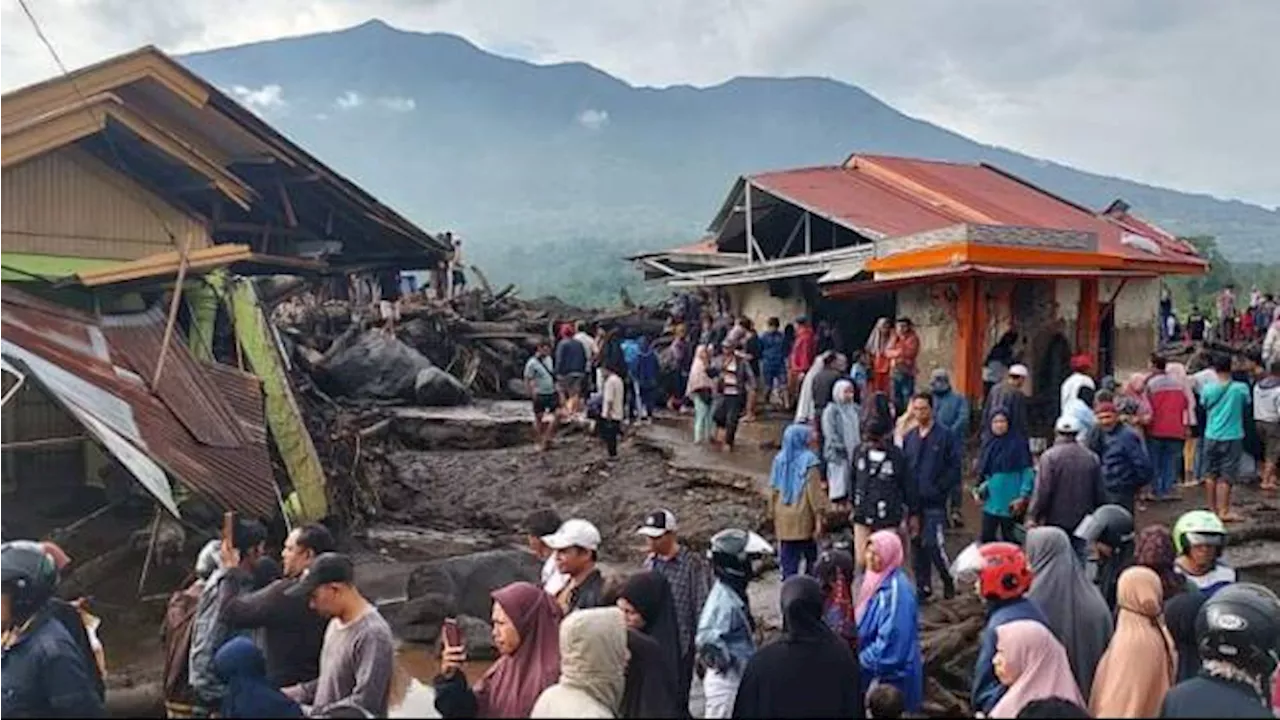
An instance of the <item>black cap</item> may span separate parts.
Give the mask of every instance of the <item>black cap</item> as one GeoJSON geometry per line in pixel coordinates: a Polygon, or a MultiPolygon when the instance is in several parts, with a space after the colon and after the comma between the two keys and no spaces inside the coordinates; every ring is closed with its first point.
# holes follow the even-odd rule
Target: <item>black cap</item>
{"type": "Polygon", "coordinates": [[[354,584],[354,567],[349,557],[344,554],[330,552],[321,554],[315,558],[296,584],[285,592],[289,595],[295,597],[311,595],[313,591],[322,585],[332,583],[354,584]]]}

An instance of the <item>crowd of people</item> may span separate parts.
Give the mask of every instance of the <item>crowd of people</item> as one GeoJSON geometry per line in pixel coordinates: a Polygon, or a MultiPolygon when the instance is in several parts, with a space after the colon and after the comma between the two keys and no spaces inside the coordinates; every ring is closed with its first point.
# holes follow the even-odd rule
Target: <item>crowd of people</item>
{"type": "Polygon", "coordinates": [[[1181,341],[1196,342],[1215,340],[1222,343],[1241,344],[1260,342],[1264,343],[1264,355],[1268,360],[1275,359],[1280,351],[1280,305],[1272,293],[1260,291],[1255,285],[1249,292],[1247,306],[1238,298],[1235,286],[1229,283],[1219,291],[1214,299],[1214,317],[1207,316],[1198,305],[1193,305],[1184,322],[1179,320],[1174,310],[1172,297],[1167,288],[1162,289],[1159,317],[1162,341],[1169,342],[1181,341]]]}

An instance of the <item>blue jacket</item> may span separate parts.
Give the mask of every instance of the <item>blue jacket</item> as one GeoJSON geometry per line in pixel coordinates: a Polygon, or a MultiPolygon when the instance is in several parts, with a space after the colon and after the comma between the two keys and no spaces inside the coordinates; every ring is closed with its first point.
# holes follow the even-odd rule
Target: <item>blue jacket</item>
{"type": "Polygon", "coordinates": [[[919,709],[923,696],[923,663],[919,641],[917,598],[909,580],[900,567],[887,577],[871,598],[858,625],[858,645],[859,661],[862,671],[862,686],[864,693],[875,680],[895,686],[903,693],[906,711],[915,712],[919,709]]]}
{"type": "Polygon", "coordinates": [[[988,714],[1003,695],[1006,689],[996,678],[992,664],[997,648],[997,628],[1007,623],[1019,620],[1034,620],[1048,627],[1048,623],[1039,609],[1029,600],[1024,597],[1019,599],[989,606],[987,622],[980,636],[980,650],[975,664],[971,702],[973,710],[988,714]]]}
{"type": "Polygon", "coordinates": [[[962,446],[968,435],[969,417],[970,413],[967,399],[962,395],[953,391],[949,391],[943,394],[933,393],[934,402],[933,409],[936,422],[948,428],[955,435],[962,446]]]}
{"type": "MultiPolygon", "coordinates": [[[[1101,462],[1104,486],[1108,492],[1125,494],[1134,493],[1152,481],[1154,474],[1152,465],[1142,438],[1133,429],[1123,425],[1117,425],[1113,431],[1109,432],[1102,430],[1095,432],[1101,452],[1098,452],[1101,462]]],[[[1097,452],[1098,448],[1091,448],[1097,452]]]]}
{"type": "Polygon", "coordinates": [[[718,580],[711,590],[702,609],[695,636],[695,646],[697,657],[708,667],[722,671],[734,669],[742,673],[755,652],[755,645],[745,603],[737,592],[718,580]]]}
{"type": "Polygon", "coordinates": [[[635,372],[641,349],[638,340],[632,339],[621,341],[621,349],[627,370],[634,377],[635,372]]]}
{"type": "Polygon", "coordinates": [[[767,331],[759,335],[761,357],[760,358],[762,368],[772,371],[780,372],[785,370],[786,362],[786,339],[781,331],[767,331]]]}
{"type": "Polygon", "coordinates": [[[22,634],[12,646],[4,650],[0,680],[3,696],[0,706],[0,714],[5,718],[50,717],[102,717],[106,714],[94,682],[95,670],[66,627],[50,615],[45,614],[36,618],[29,629],[22,634]]]}
{"type": "Polygon", "coordinates": [[[632,377],[641,388],[652,388],[657,387],[661,370],[660,364],[657,353],[650,348],[646,348],[641,350],[636,360],[635,367],[632,371],[632,377]]]}
{"type": "Polygon", "coordinates": [[[910,431],[904,441],[903,451],[906,458],[918,491],[918,501],[921,509],[945,507],[950,491],[961,483],[962,460],[959,442],[956,435],[936,422],[928,435],[922,438],[918,428],[910,431]]]}

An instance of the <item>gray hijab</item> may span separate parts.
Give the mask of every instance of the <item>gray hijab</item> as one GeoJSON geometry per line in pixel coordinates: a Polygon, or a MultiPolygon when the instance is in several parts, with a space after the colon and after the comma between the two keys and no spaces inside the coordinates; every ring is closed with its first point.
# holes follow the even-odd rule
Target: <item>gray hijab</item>
{"type": "Polygon", "coordinates": [[[1034,527],[1026,533],[1025,551],[1035,576],[1028,596],[1046,616],[1050,629],[1065,648],[1082,696],[1089,697],[1096,668],[1109,644],[1114,627],[1111,612],[1096,586],[1088,581],[1065,532],[1057,526],[1034,527]]]}

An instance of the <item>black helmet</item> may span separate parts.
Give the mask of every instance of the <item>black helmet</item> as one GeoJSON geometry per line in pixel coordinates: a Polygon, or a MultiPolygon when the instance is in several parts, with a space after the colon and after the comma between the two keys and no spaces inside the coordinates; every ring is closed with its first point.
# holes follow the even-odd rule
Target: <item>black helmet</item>
{"type": "Polygon", "coordinates": [[[1100,507],[1081,521],[1073,533],[1076,537],[1089,542],[1099,542],[1113,548],[1118,548],[1133,541],[1135,532],[1133,515],[1121,505],[1109,504],[1100,507]]]}
{"type": "Polygon", "coordinates": [[[1268,678],[1280,663],[1280,600],[1274,592],[1263,586],[1251,583],[1233,583],[1217,591],[1203,604],[1196,618],[1196,631],[1200,656],[1206,660],[1222,660],[1268,678]]]}
{"type": "Polygon", "coordinates": [[[711,538],[708,556],[715,572],[733,578],[748,580],[751,576],[751,555],[748,549],[751,540],[749,532],[739,529],[731,528],[720,531],[711,538]]]}
{"type": "Polygon", "coordinates": [[[40,544],[33,541],[20,540],[3,543],[0,547],[0,568],[4,593],[9,594],[12,610],[16,618],[24,620],[40,609],[54,594],[58,581],[56,565],[40,544]]]}

